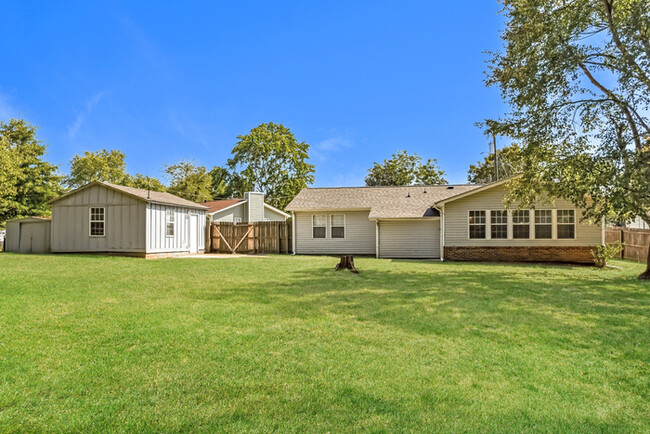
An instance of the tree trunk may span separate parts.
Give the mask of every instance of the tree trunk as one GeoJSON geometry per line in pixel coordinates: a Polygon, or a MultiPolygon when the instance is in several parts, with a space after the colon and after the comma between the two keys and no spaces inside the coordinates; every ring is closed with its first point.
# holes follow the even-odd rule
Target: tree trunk
{"type": "Polygon", "coordinates": [[[647,266],[645,271],[640,275],[637,277],[641,280],[650,280],[650,245],[649,243],[648,249],[647,266]]]}
{"type": "Polygon", "coordinates": [[[352,272],[356,274],[359,274],[359,272],[356,268],[354,264],[353,256],[349,255],[342,255],[340,261],[337,265],[336,264],[335,271],[346,268],[348,269],[352,272]]]}

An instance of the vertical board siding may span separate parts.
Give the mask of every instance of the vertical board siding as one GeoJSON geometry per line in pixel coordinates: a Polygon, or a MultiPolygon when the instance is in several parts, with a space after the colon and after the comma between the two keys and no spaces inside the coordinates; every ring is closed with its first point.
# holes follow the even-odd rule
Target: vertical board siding
{"type": "Polygon", "coordinates": [[[379,221],[379,256],[383,258],[440,258],[440,221],[438,219],[429,221],[414,220],[406,221],[379,221]]]}
{"type": "MultiPolygon", "coordinates": [[[[449,246],[572,246],[590,246],[602,244],[602,226],[600,222],[592,224],[585,222],[581,222],[582,212],[569,202],[562,199],[557,199],[552,203],[537,203],[536,209],[576,209],[576,239],[498,239],[494,240],[488,239],[469,239],[468,228],[468,211],[473,210],[505,210],[504,198],[507,193],[507,186],[499,186],[446,204],[444,209],[445,215],[444,245],[449,246]]],[[[488,220],[489,215],[485,215],[488,220]]]]}
{"type": "Polygon", "coordinates": [[[296,254],[375,254],[376,246],[376,231],[375,222],[369,220],[369,211],[325,212],[314,213],[300,212],[295,212],[296,225],[295,244],[296,254]],[[346,220],[345,239],[330,239],[329,218],[330,214],[345,215],[346,220]],[[312,214],[328,214],[327,239],[312,239],[312,214]]]}
{"type": "Polygon", "coordinates": [[[206,216],[205,211],[158,204],[148,204],[146,208],[147,215],[143,216],[143,220],[148,221],[147,232],[143,239],[147,247],[147,253],[189,252],[190,248],[190,237],[193,236],[197,238],[198,251],[204,250],[205,246],[206,216]],[[166,237],[166,209],[173,209],[175,222],[175,229],[173,237],[166,237]],[[197,234],[190,234],[189,222],[190,214],[197,215],[197,234]]]}

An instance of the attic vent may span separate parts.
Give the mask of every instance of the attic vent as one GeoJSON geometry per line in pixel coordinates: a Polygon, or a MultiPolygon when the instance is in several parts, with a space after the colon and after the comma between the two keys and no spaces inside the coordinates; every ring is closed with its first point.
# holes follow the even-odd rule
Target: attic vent
{"type": "Polygon", "coordinates": [[[454,189],[454,186],[448,186],[447,189],[454,189]]]}

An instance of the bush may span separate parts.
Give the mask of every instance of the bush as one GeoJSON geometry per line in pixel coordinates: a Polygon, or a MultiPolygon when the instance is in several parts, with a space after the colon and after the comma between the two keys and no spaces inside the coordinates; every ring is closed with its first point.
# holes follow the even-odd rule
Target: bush
{"type": "Polygon", "coordinates": [[[624,247],[624,243],[619,242],[621,241],[616,241],[615,243],[602,245],[597,246],[596,248],[592,250],[591,254],[594,260],[595,265],[600,268],[604,268],[610,260],[620,254],[624,247]]]}

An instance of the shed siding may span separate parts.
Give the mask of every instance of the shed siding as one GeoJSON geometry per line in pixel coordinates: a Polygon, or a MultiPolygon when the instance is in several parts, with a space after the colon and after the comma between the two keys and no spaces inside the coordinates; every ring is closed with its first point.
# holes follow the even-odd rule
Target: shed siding
{"type": "Polygon", "coordinates": [[[383,258],[440,258],[440,220],[437,219],[429,221],[416,220],[398,221],[379,221],[379,256],[383,258]]]}
{"type": "Polygon", "coordinates": [[[295,212],[296,222],[296,254],[375,254],[376,244],[375,245],[376,233],[375,221],[369,221],[369,211],[338,212],[323,212],[316,213],[295,212]],[[345,239],[330,239],[329,216],[328,218],[327,237],[323,239],[312,239],[312,218],[312,214],[345,215],[346,220],[345,239]]]}
{"type": "MultiPolygon", "coordinates": [[[[469,210],[505,210],[504,198],[507,193],[507,186],[499,186],[446,204],[444,209],[445,215],[444,245],[449,246],[572,246],[591,246],[600,244],[602,240],[602,226],[600,222],[593,224],[581,221],[582,211],[576,208],[576,239],[541,239],[537,240],[527,239],[469,239],[468,214],[469,210]]],[[[535,205],[537,209],[575,209],[574,205],[564,199],[557,199],[550,204],[541,202],[535,205]]]]}
{"type": "Polygon", "coordinates": [[[51,221],[42,221],[40,222],[21,222],[19,227],[20,233],[19,235],[20,239],[19,253],[46,253],[50,252],[50,241],[51,221]]]}
{"type": "Polygon", "coordinates": [[[5,251],[10,252],[19,252],[19,241],[20,221],[9,221],[6,225],[6,235],[4,243],[4,247],[5,251]]]}
{"type": "Polygon", "coordinates": [[[147,253],[189,252],[190,248],[190,229],[189,222],[190,214],[198,214],[198,235],[198,250],[204,250],[205,246],[205,228],[206,226],[205,211],[191,210],[179,207],[157,204],[146,204],[146,211],[147,228],[146,239],[147,253]],[[174,236],[170,237],[166,236],[166,212],[167,208],[173,210],[174,214],[175,227],[174,236]]]}

